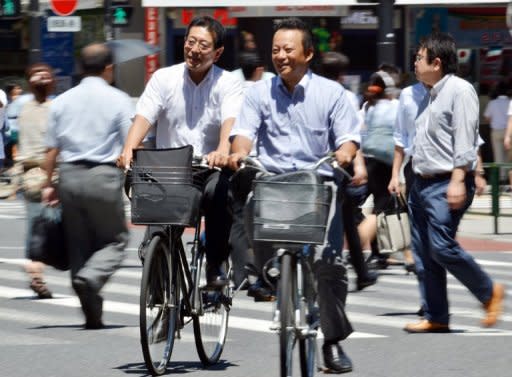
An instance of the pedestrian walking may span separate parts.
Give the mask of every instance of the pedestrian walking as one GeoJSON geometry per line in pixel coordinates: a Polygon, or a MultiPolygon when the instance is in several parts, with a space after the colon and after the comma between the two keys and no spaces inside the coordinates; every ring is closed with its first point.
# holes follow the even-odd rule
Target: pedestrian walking
{"type": "MultiPolygon", "coordinates": [[[[44,167],[46,148],[45,140],[48,125],[49,109],[51,101],[50,96],[56,87],[52,68],[44,63],[36,63],[26,68],[26,78],[33,98],[24,103],[17,118],[17,129],[19,149],[15,160],[22,165],[25,179],[28,180],[30,175],[33,182],[32,187],[28,187],[28,181],[23,184],[26,189],[23,193],[27,217],[25,244],[25,257],[30,259],[29,248],[32,237],[32,230],[34,219],[41,215],[45,206],[41,201],[41,193],[44,183],[44,167]]],[[[37,261],[30,261],[25,266],[25,270],[31,278],[30,287],[41,299],[51,298],[52,294],[45,282],[43,277],[44,263],[37,261]]]]}
{"type": "Polygon", "coordinates": [[[449,34],[435,33],[421,40],[415,60],[416,78],[430,89],[420,104],[415,122],[416,134],[413,144],[412,165],[414,176],[408,199],[411,218],[413,250],[417,253],[424,267],[425,307],[425,319],[417,323],[407,324],[404,329],[410,333],[449,332],[449,311],[447,293],[446,270],[454,275],[483,305],[485,312],[481,325],[494,326],[503,310],[504,286],[493,281],[455,239],[457,228],[463,215],[471,203],[475,192],[475,170],[477,165],[479,108],[477,95],[470,83],[454,75],[457,67],[457,53],[454,40],[449,34]]]}
{"type": "MultiPolygon", "coordinates": [[[[337,162],[344,167],[350,164],[356,153],[360,139],[357,115],[349,101],[345,89],[338,83],[316,75],[309,68],[314,52],[311,30],[301,19],[288,18],[277,24],[272,41],[272,60],[278,76],[271,79],[259,81],[247,89],[243,105],[231,134],[232,142],[232,153],[229,159],[229,166],[234,170],[238,169],[240,160],[250,154],[253,140],[258,139],[257,151],[259,160],[268,171],[276,173],[290,172],[302,169],[318,160],[330,151],[335,151],[337,162]]],[[[324,334],[323,354],[326,367],[337,374],[352,371],[352,363],[339,344],[353,331],[345,312],[345,303],[347,292],[346,268],[342,261],[343,228],[341,210],[343,183],[332,176],[332,172],[327,170],[322,173],[333,187],[332,209],[327,227],[325,244],[317,247],[313,269],[317,285],[321,328],[324,334]]],[[[255,252],[255,256],[261,256],[260,252],[255,252]]],[[[244,221],[240,217],[234,221],[244,221]]]]}
{"type": "MultiPolygon", "coordinates": [[[[342,207],[343,221],[345,236],[348,246],[351,263],[357,276],[356,281],[356,286],[357,290],[361,290],[376,283],[378,275],[375,271],[369,269],[364,257],[363,248],[359,234],[358,225],[363,222],[365,218],[361,208],[367,197],[367,188],[368,176],[364,159],[360,150],[359,150],[352,164],[347,167],[347,171],[353,177],[350,183],[344,187],[345,191],[342,207]]],[[[319,74],[343,85],[344,79],[349,63],[349,59],[343,54],[336,52],[330,51],[322,54],[319,74]]],[[[345,88],[351,104],[358,115],[360,126],[363,122],[362,114],[360,111],[359,103],[356,94],[345,88]]]]}
{"type": "Polygon", "coordinates": [[[62,207],[62,214],[71,267],[72,285],[79,298],[86,321],[85,329],[103,328],[101,289],[121,264],[129,237],[125,216],[122,187],[124,182],[124,174],[115,164],[128,132],[133,114],[132,101],[128,95],[110,85],[114,79],[113,54],[105,44],[95,43],[82,48],[80,62],[84,77],[79,85],[58,96],[51,104],[46,142],[48,149],[46,159],[48,179],[48,189],[43,193],[45,202],[54,202],[58,197],[62,207]],[[59,180],[57,188],[51,185],[51,177],[59,160],[59,180]]]}
{"type": "MultiPolygon", "coordinates": [[[[230,148],[229,135],[243,97],[241,82],[233,75],[215,65],[224,50],[225,29],[218,21],[208,16],[201,16],[193,19],[187,28],[184,44],[184,52],[185,62],[161,69],[155,72],[146,87],[136,106],[136,115],[119,160],[120,166],[129,166],[132,159],[133,149],[138,147],[152,126],[156,126],[156,148],[174,148],[192,145],[195,155],[206,156],[210,167],[222,167],[226,164],[230,148]]],[[[205,216],[207,275],[208,284],[212,286],[221,286],[228,283],[226,272],[222,270],[222,264],[229,256],[229,237],[232,220],[228,201],[229,179],[229,170],[211,170],[204,185],[202,204],[205,216]]]]}
{"type": "MultiPolygon", "coordinates": [[[[504,142],[508,118],[508,111],[510,103],[510,99],[508,95],[509,90],[506,82],[500,81],[492,91],[492,98],[487,105],[485,109],[484,116],[486,120],[490,125],[491,131],[491,140],[494,159],[494,162],[499,163],[504,163],[511,162],[512,160],[506,150],[504,142]]],[[[505,181],[507,176],[506,169],[500,168],[500,180],[505,181]]]]}

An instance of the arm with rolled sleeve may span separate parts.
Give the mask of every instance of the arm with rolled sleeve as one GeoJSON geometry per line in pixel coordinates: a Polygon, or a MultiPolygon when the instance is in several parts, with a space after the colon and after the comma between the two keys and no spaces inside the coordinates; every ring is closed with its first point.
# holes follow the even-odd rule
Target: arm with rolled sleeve
{"type": "Polygon", "coordinates": [[[455,168],[471,169],[477,158],[477,145],[479,117],[479,105],[477,96],[473,88],[469,87],[464,90],[458,92],[454,97],[452,118],[453,138],[453,155],[455,168]]]}
{"type": "Polygon", "coordinates": [[[361,125],[358,119],[358,115],[351,105],[344,89],[336,102],[330,117],[332,128],[333,138],[336,148],[336,158],[338,163],[342,166],[346,166],[352,162],[358,149],[361,140],[360,133],[360,129],[361,125]]]}

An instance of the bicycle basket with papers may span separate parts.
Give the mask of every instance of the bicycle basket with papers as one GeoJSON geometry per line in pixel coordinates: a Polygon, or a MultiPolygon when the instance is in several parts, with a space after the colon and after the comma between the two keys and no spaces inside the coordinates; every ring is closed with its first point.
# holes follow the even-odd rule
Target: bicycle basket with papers
{"type": "Polygon", "coordinates": [[[180,148],[158,149],[142,149],[134,150],[131,213],[133,224],[147,225],[152,224],[165,224],[189,226],[193,226],[198,222],[200,204],[202,192],[200,186],[193,178],[192,164],[193,150],[192,145],[180,148]]]}
{"type": "Polygon", "coordinates": [[[323,184],[320,177],[314,172],[296,172],[261,178],[254,181],[252,202],[253,220],[252,229],[254,241],[263,241],[293,243],[322,244],[324,240],[332,195],[331,187],[323,184]]]}

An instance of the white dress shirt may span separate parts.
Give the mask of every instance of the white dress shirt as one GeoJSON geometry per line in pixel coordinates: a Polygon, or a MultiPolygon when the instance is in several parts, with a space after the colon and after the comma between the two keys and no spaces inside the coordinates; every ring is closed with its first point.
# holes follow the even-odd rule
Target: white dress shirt
{"type": "Polygon", "coordinates": [[[156,148],[174,148],[192,144],[195,155],[205,155],[217,149],[219,143],[220,127],[227,119],[236,117],[239,111],[243,97],[242,84],[234,75],[213,65],[202,81],[197,85],[192,81],[185,64],[185,62],[157,70],[152,76],[136,106],[136,113],[142,116],[152,125],[156,127],[156,148]]]}

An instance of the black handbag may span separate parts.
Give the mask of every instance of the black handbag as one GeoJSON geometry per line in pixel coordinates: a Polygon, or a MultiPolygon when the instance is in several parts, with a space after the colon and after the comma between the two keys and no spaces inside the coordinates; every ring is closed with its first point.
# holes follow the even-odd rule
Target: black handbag
{"type": "Polygon", "coordinates": [[[32,231],[28,247],[29,258],[34,261],[42,262],[55,268],[64,271],[70,269],[69,257],[67,249],[61,211],[61,207],[45,207],[39,215],[34,218],[32,226],[32,231]]]}

